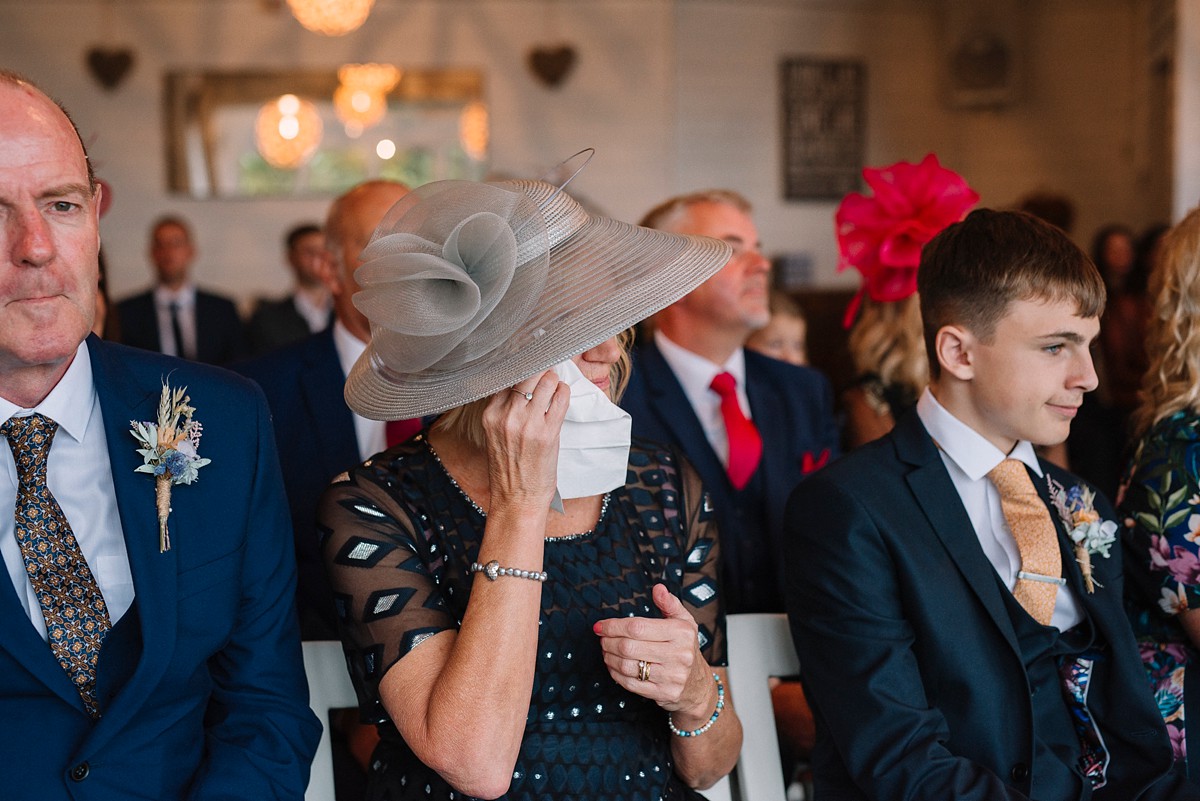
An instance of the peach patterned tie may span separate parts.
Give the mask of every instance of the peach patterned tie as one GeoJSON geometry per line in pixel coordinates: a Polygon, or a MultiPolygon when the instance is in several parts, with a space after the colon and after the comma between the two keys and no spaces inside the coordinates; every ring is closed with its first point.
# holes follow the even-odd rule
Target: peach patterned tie
{"type": "Polygon", "coordinates": [[[1056,529],[1048,508],[1037,492],[1022,461],[1015,459],[1006,459],[987,474],[999,491],[1003,514],[1015,539],[1021,559],[1021,566],[1013,593],[1014,597],[1033,618],[1043,625],[1049,625],[1053,614],[1058,587],[1063,584],[1061,556],[1056,529]]]}

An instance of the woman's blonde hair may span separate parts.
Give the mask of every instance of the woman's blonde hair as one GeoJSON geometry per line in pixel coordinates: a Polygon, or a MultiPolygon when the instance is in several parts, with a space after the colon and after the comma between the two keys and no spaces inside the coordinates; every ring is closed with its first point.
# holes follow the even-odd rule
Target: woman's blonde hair
{"type": "Polygon", "coordinates": [[[913,397],[919,396],[930,379],[918,296],[914,294],[902,300],[893,302],[877,302],[868,297],[863,298],[861,310],[847,341],[856,371],[860,374],[873,373],[879,376],[884,385],[899,385],[911,389],[913,397]]]}
{"type": "MultiPolygon", "coordinates": [[[[433,427],[457,437],[464,439],[476,447],[482,449],[487,447],[482,420],[484,411],[492,396],[488,396],[447,411],[438,418],[433,427]]],[[[618,402],[628,384],[632,366],[630,351],[634,337],[634,329],[628,329],[617,335],[617,342],[620,349],[620,356],[610,369],[610,383],[609,396],[614,403],[618,402]]]]}
{"type": "Polygon", "coordinates": [[[1150,277],[1150,292],[1154,300],[1153,313],[1149,322],[1146,346],[1152,360],[1142,383],[1141,404],[1135,415],[1135,432],[1139,437],[1160,421],[1181,410],[1200,413],[1200,208],[1192,210],[1181,222],[1164,235],[1161,261],[1150,277]]]}

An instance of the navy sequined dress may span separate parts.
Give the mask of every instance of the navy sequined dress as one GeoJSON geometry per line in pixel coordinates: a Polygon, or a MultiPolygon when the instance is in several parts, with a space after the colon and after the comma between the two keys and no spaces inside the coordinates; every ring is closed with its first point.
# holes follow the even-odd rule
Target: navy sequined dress
{"type": "MultiPolygon", "coordinates": [[[[663,582],[698,622],[701,651],[711,666],[726,665],[724,621],[718,594],[716,532],[710,505],[695,473],[661,446],[635,441],[631,450],[627,485],[612,492],[594,531],[546,542],[537,664],[524,737],[507,798],[545,801],[699,799],[673,772],[666,715],[655,703],[624,690],[609,677],[592,625],[599,620],[619,616],[658,616],[650,595],[654,583],[663,582]]],[[[321,510],[322,548],[330,568],[341,631],[364,720],[378,724],[382,740],[372,760],[368,799],[459,799],[466,798],[415,757],[392,724],[379,699],[378,683],[389,668],[431,634],[457,628],[464,614],[472,578],[467,569],[477,557],[486,519],[446,472],[422,434],[337,478],[325,495],[321,510]]]]}

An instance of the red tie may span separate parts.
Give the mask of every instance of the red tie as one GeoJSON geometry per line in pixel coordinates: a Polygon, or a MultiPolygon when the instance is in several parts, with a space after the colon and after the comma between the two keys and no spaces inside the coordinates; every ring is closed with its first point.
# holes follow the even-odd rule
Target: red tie
{"type": "Polygon", "coordinates": [[[409,439],[421,430],[423,421],[419,418],[386,421],[385,432],[387,447],[390,448],[409,439]]]}
{"type": "Polygon", "coordinates": [[[743,413],[739,403],[736,391],[736,380],[729,372],[722,372],[714,377],[709,387],[721,397],[720,408],[725,425],[729,448],[727,471],[731,482],[735,488],[740,490],[746,485],[758,466],[762,455],[762,439],[755,425],[743,413]]]}

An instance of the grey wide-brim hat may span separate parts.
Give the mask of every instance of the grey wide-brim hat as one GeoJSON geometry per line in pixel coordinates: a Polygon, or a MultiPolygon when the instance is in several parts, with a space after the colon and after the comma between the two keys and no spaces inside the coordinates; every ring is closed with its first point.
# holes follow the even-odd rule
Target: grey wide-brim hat
{"type": "Polygon", "coordinates": [[[352,301],[371,323],[372,341],[350,372],[344,393],[349,406],[362,416],[378,420],[414,418],[441,412],[496,393],[597,345],[684,296],[724,266],[732,254],[728,244],[715,239],[661,232],[589,214],[559,187],[541,181],[517,180],[492,183],[445,181],[424,185],[403,198],[384,218],[362,255],[356,278],[362,289],[352,301]]]}

